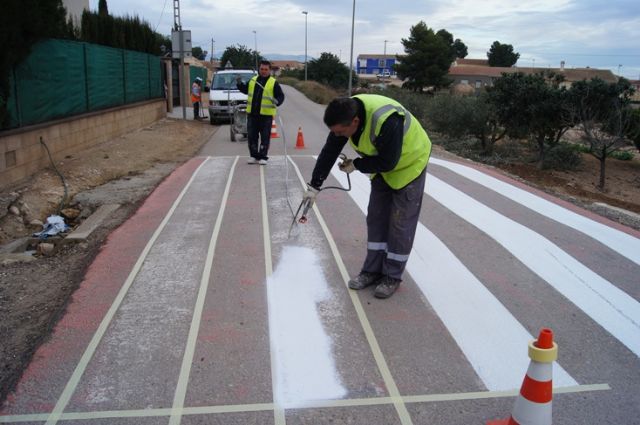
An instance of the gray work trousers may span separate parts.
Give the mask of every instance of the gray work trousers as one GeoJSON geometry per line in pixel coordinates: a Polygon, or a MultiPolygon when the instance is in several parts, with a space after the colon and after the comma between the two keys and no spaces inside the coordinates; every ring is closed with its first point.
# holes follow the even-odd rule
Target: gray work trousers
{"type": "Polygon", "coordinates": [[[393,189],[386,183],[381,175],[377,175],[371,182],[371,192],[368,206],[367,221],[368,242],[367,247],[367,254],[362,271],[380,273],[396,279],[400,279],[405,268],[412,248],[422,203],[426,178],[426,167],[421,175],[401,189],[393,189]]]}

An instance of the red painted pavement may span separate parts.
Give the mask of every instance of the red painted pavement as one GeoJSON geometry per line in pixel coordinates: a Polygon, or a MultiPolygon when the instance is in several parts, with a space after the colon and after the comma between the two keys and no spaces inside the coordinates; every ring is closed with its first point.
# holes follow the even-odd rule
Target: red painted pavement
{"type": "Polygon", "coordinates": [[[83,281],[72,297],[65,314],[57,324],[49,341],[38,348],[30,364],[23,374],[14,393],[10,394],[0,410],[0,415],[36,413],[47,413],[52,410],[72,373],[103,318],[110,307],[144,248],[195,171],[205,159],[201,157],[192,159],[175,170],[155,189],[133,216],[110,234],[105,244],[87,271],[83,281]]]}

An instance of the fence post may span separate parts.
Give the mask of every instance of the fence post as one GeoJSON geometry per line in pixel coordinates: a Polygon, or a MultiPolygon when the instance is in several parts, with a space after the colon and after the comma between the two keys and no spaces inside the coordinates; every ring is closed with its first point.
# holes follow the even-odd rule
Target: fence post
{"type": "Polygon", "coordinates": [[[123,83],[123,104],[127,104],[127,90],[126,69],[126,51],[123,49],[121,49],[122,55],[122,63],[123,83]]]}
{"type": "MultiPolygon", "coordinates": [[[[14,65],[11,70],[13,78],[14,94],[14,99],[16,108],[16,112],[17,128],[22,127],[22,120],[18,87],[18,82],[16,74],[16,65],[14,65]]],[[[8,109],[8,102],[7,104],[7,111],[8,109]]],[[[9,128],[11,127],[9,124],[9,128]]]]}
{"type": "Polygon", "coordinates": [[[85,105],[86,111],[84,112],[88,112],[91,110],[89,92],[89,76],[87,60],[87,45],[83,41],[83,66],[84,70],[85,90],[85,105]]]}

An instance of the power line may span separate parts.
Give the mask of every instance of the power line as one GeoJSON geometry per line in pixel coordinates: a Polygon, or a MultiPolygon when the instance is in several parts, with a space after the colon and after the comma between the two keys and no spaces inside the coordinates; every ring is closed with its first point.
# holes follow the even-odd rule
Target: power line
{"type": "Polygon", "coordinates": [[[154,29],[154,31],[155,33],[160,23],[164,13],[166,7],[167,1],[168,0],[165,0],[161,14],[159,18],[158,23],[154,29]]]}

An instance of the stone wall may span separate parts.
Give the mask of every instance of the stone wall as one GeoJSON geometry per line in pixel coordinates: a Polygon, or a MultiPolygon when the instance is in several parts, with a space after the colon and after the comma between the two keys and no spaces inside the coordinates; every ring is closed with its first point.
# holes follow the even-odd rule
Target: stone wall
{"type": "Polygon", "coordinates": [[[148,125],[166,116],[166,103],[163,98],[81,115],[0,133],[0,190],[6,187],[29,177],[38,171],[51,165],[45,147],[39,142],[42,137],[55,161],[66,156],[148,125]]]}

